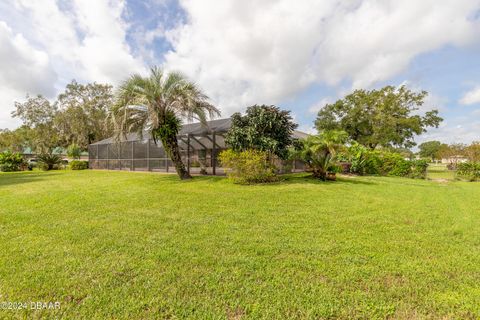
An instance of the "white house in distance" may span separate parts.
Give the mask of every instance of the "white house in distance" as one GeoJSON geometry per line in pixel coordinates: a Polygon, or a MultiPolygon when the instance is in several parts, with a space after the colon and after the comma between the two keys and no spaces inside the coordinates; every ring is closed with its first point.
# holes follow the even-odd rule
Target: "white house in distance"
{"type": "Polygon", "coordinates": [[[459,155],[455,156],[453,156],[446,158],[442,158],[441,161],[442,164],[446,164],[455,163],[453,164],[464,163],[468,161],[468,160],[466,157],[459,155]]]}

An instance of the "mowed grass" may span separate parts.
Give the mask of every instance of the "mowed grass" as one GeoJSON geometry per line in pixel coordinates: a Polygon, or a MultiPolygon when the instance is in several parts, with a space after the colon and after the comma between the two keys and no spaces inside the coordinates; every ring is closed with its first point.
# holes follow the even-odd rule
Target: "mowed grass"
{"type": "Polygon", "coordinates": [[[455,171],[451,170],[448,170],[447,165],[445,164],[430,164],[427,170],[427,178],[433,180],[455,180],[455,171]]]}
{"type": "Polygon", "coordinates": [[[53,319],[295,319],[476,319],[480,317],[480,183],[440,182],[378,177],[345,177],[336,182],[318,182],[301,175],[289,176],[287,181],[272,185],[245,186],[235,185],[222,177],[199,177],[184,183],[172,175],[98,171],[54,171],[43,172],[0,174],[0,302],[60,301],[60,310],[0,310],[0,318],[53,319]]]}

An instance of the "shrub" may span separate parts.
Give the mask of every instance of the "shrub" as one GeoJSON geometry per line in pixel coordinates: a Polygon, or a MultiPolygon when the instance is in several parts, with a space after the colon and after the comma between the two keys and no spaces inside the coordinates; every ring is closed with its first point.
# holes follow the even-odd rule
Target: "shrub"
{"type": "Polygon", "coordinates": [[[457,168],[456,175],[461,178],[467,179],[471,181],[475,181],[480,180],[480,162],[467,162],[465,163],[459,163],[457,164],[457,168]]]}
{"type": "Polygon", "coordinates": [[[345,161],[341,161],[343,162],[339,162],[339,165],[341,169],[340,172],[341,173],[347,174],[351,172],[352,163],[345,161]]]}
{"type": "Polygon", "coordinates": [[[404,177],[419,178],[426,179],[426,172],[428,165],[427,161],[423,160],[407,160],[399,153],[382,150],[370,150],[365,147],[354,142],[347,150],[347,153],[343,155],[343,159],[351,164],[349,172],[362,175],[365,174],[376,174],[380,175],[404,177]]]}
{"type": "Polygon", "coordinates": [[[62,159],[59,155],[53,154],[42,154],[37,157],[38,161],[38,167],[43,170],[46,171],[54,169],[58,169],[61,163],[62,163],[62,159]]]}
{"type": "Polygon", "coordinates": [[[447,165],[447,169],[452,171],[456,170],[457,166],[457,164],[455,163],[448,163],[447,165]]]}
{"type": "Polygon", "coordinates": [[[5,151],[5,152],[0,153],[0,171],[4,172],[8,172],[19,171],[25,168],[26,164],[21,154],[17,153],[13,153],[9,151],[5,151]]]}
{"type": "Polygon", "coordinates": [[[346,140],[346,133],[342,131],[325,131],[315,136],[310,136],[305,139],[301,140],[302,145],[300,146],[299,150],[293,150],[293,155],[291,156],[302,160],[311,170],[314,177],[323,180],[335,180],[335,174],[341,170],[337,165],[338,160],[340,160],[339,154],[344,148],[344,144],[346,140]]]}
{"type": "Polygon", "coordinates": [[[411,165],[412,168],[411,177],[415,179],[415,178],[420,179],[425,179],[427,175],[427,169],[429,165],[429,160],[427,159],[423,159],[419,160],[414,160],[410,161],[412,166],[411,165]]]}
{"type": "Polygon", "coordinates": [[[351,146],[347,150],[346,155],[344,155],[345,161],[350,163],[350,172],[361,175],[368,174],[380,174],[380,169],[381,165],[380,154],[378,151],[371,150],[360,144],[353,142],[351,146]]]}
{"type": "Polygon", "coordinates": [[[381,155],[381,166],[380,170],[382,175],[396,176],[401,177],[405,177],[410,176],[412,166],[409,160],[405,160],[400,154],[387,152],[383,152],[381,155]]]}
{"type": "Polygon", "coordinates": [[[245,184],[264,183],[277,181],[278,179],[274,172],[274,167],[268,162],[268,156],[266,152],[251,149],[239,152],[238,153],[230,149],[220,152],[219,159],[226,171],[228,177],[236,183],[245,184]]]}
{"type": "Polygon", "coordinates": [[[81,154],[81,150],[79,146],[77,144],[73,143],[74,144],[69,145],[67,149],[67,156],[75,160],[81,159],[80,158],[81,154]]]}
{"type": "Polygon", "coordinates": [[[88,161],[87,161],[74,160],[70,162],[69,166],[71,170],[83,170],[88,169],[88,161]]]}

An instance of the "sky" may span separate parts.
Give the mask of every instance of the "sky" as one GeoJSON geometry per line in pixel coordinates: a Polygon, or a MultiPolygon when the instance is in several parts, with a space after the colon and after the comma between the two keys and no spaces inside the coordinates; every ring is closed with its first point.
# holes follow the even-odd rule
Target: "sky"
{"type": "Polygon", "coordinates": [[[118,84],[132,73],[148,74],[150,66],[160,66],[166,70],[180,71],[199,85],[226,117],[253,104],[273,104],[291,111],[301,131],[313,133],[313,122],[319,109],[358,88],[373,89],[388,85],[405,85],[414,90],[425,90],[430,93],[421,111],[437,108],[444,120],[440,127],[417,137],[417,141],[436,140],[467,143],[480,139],[480,0],[349,0],[345,1],[325,0],[140,0],[1,0],[0,5],[0,128],[17,128],[21,122],[10,117],[15,101],[24,102],[26,95],[41,94],[53,101],[70,81],[118,84]]]}

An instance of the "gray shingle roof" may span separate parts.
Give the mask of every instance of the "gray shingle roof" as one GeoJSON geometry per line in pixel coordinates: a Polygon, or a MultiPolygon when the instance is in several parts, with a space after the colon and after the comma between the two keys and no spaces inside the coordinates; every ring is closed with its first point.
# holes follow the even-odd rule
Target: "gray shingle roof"
{"type": "MultiPolygon", "coordinates": [[[[207,121],[207,126],[205,126],[200,123],[192,123],[183,125],[179,133],[179,136],[184,136],[188,134],[195,136],[203,136],[215,132],[220,134],[225,133],[228,131],[231,125],[231,118],[226,118],[224,119],[219,119],[215,120],[207,121]]],[[[131,133],[127,134],[125,141],[135,141],[149,139],[151,139],[151,135],[145,131],[143,134],[143,139],[136,133],[131,133]]],[[[92,145],[105,144],[110,144],[116,142],[112,136],[111,138],[105,139],[92,144],[92,145]]],[[[297,138],[302,139],[308,136],[306,133],[298,131],[294,131],[294,137],[297,138]]]]}

